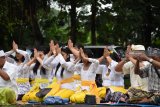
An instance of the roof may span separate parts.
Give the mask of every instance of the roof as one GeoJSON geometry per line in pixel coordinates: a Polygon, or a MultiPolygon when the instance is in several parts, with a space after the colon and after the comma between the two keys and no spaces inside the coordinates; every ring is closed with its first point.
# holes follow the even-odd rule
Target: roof
{"type": "MultiPolygon", "coordinates": [[[[84,46],[84,48],[104,48],[107,47],[105,45],[101,46],[97,46],[91,45],[93,46],[84,46]]],[[[114,48],[120,47],[122,46],[118,46],[112,45],[111,46],[107,46],[109,48],[107,49],[111,49],[110,50],[114,48]]]]}

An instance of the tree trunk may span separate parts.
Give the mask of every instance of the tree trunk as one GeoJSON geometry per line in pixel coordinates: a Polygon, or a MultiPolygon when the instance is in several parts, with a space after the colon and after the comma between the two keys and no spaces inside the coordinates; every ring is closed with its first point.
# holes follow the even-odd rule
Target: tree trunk
{"type": "Polygon", "coordinates": [[[32,16],[31,20],[32,26],[32,31],[35,38],[35,43],[38,45],[43,45],[43,41],[44,43],[43,38],[43,37],[40,30],[37,20],[35,16],[32,16]]]}
{"type": "Polygon", "coordinates": [[[151,46],[151,39],[152,25],[152,19],[151,6],[150,5],[146,7],[146,14],[144,18],[146,19],[144,29],[144,43],[145,47],[151,46]]]}
{"type": "Polygon", "coordinates": [[[42,45],[43,45],[44,40],[43,42],[43,37],[41,32],[39,26],[36,16],[36,10],[35,9],[36,5],[36,1],[32,0],[31,0],[30,4],[31,2],[30,7],[30,14],[31,22],[30,20],[32,27],[32,31],[35,41],[35,45],[39,45],[37,46],[42,45]]]}
{"type": "Polygon", "coordinates": [[[71,36],[70,34],[71,38],[71,41],[72,39],[73,43],[76,43],[77,35],[77,25],[76,18],[77,20],[76,6],[76,1],[75,0],[71,0],[71,8],[70,12],[71,22],[71,36]]]}
{"type": "Polygon", "coordinates": [[[96,15],[97,9],[96,4],[97,6],[97,0],[93,0],[91,8],[92,13],[91,18],[91,41],[92,45],[95,45],[96,43],[96,15]]]}

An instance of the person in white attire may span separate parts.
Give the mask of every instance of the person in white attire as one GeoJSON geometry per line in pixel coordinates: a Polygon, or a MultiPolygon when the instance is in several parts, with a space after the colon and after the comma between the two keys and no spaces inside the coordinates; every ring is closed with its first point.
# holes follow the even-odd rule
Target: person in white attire
{"type": "MultiPolygon", "coordinates": [[[[132,57],[130,57],[130,53],[133,51],[134,52],[143,52],[145,51],[145,47],[142,45],[131,45],[133,46],[128,46],[126,56],[126,58],[120,62],[119,62],[115,68],[116,71],[119,72],[123,72],[125,76],[125,74],[130,74],[131,87],[139,89],[146,91],[148,91],[148,78],[140,78],[140,76],[135,74],[134,71],[136,63],[132,57]],[[126,63],[126,59],[128,59],[130,61],[126,63]]],[[[146,65],[150,62],[145,61],[141,61],[143,62],[140,62],[140,64],[146,65]]]]}
{"type": "Polygon", "coordinates": [[[101,63],[104,58],[106,59],[106,65],[102,65],[102,64],[98,66],[98,68],[96,72],[98,73],[96,74],[102,74],[102,82],[103,80],[102,85],[103,87],[98,88],[99,90],[99,96],[102,98],[104,98],[106,94],[106,88],[109,88],[113,91],[111,92],[115,92],[117,91],[125,93],[127,91],[124,88],[124,78],[123,80],[124,75],[120,72],[116,72],[115,69],[115,68],[118,63],[119,62],[114,61],[110,56],[110,53],[108,49],[106,48],[104,48],[104,53],[103,53],[104,55],[103,56],[99,58],[99,60],[101,63]]]}
{"type": "MultiPolygon", "coordinates": [[[[73,47],[73,44],[71,40],[69,38],[68,43],[68,47],[72,53],[73,54],[70,54],[71,59],[72,57],[71,61],[73,62],[76,61],[76,60],[79,56],[79,52],[80,48],[84,49],[84,46],[80,44],[75,44],[73,47]]],[[[79,90],[81,82],[81,78],[79,72],[80,71],[74,71],[74,75],[73,76],[75,84],[75,89],[78,90],[79,90]]]]}
{"type": "Polygon", "coordinates": [[[16,100],[21,100],[24,94],[30,90],[29,75],[28,68],[26,64],[26,63],[30,61],[30,58],[29,53],[28,53],[25,51],[18,49],[18,45],[13,41],[12,45],[13,49],[11,51],[7,52],[5,52],[5,56],[7,56],[7,57],[12,54],[15,53],[16,53],[15,56],[14,63],[17,67],[17,77],[16,81],[18,86],[18,99],[16,100]]]}
{"type": "Polygon", "coordinates": [[[26,93],[22,99],[22,101],[26,102],[27,101],[31,101],[33,100],[38,102],[43,100],[41,99],[43,98],[36,96],[36,92],[37,94],[40,90],[41,89],[47,88],[49,84],[49,79],[50,71],[46,69],[42,66],[45,54],[44,55],[45,51],[44,49],[39,49],[38,51],[35,47],[34,52],[34,58],[32,58],[32,60],[27,63],[27,65],[29,68],[30,72],[34,73],[32,74],[32,78],[34,78],[33,84],[32,84],[33,86],[28,93],[26,93]]]}
{"type": "Polygon", "coordinates": [[[77,61],[78,63],[80,59],[75,61],[75,66],[73,70],[79,72],[79,73],[81,77],[81,90],[79,90],[74,94],[70,97],[70,101],[74,103],[84,103],[85,101],[85,97],[88,93],[89,94],[95,95],[98,100],[97,99],[97,103],[99,100],[98,95],[98,91],[95,81],[96,74],[96,70],[99,64],[99,61],[96,59],[92,59],[93,55],[93,53],[89,50],[85,49],[84,52],[82,48],[80,48],[80,54],[79,58],[81,57],[83,63],[81,63],[77,64],[77,61]]]}
{"type": "Polygon", "coordinates": [[[49,59],[44,62],[44,65],[48,65],[48,62],[50,62],[49,66],[52,67],[52,71],[51,75],[57,79],[57,81],[54,85],[51,86],[53,86],[52,89],[45,97],[50,96],[58,96],[62,98],[69,98],[73,93],[74,95],[74,86],[73,73],[75,73],[70,70],[70,66],[71,68],[73,64],[70,60],[70,55],[69,57],[70,51],[67,47],[65,47],[59,48],[59,46],[55,46],[56,54],[53,54],[49,59]],[[57,83],[58,83],[59,84],[55,84],[57,83]]]}
{"type": "Polygon", "coordinates": [[[16,102],[16,100],[18,96],[18,91],[16,83],[16,77],[15,79],[17,72],[17,66],[6,61],[5,54],[3,50],[0,50],[0,105],[4,105],[15,104],[16,102]]]}

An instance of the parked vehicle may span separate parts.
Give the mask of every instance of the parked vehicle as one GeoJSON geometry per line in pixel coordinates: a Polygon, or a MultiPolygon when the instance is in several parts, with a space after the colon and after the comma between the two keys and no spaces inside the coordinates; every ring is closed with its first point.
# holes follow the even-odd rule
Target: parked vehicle
{"type": "MultiPolygon", "coordinates": [[[[110,51],[111,51],[111,55],[112,59],[116,60],[117,62],[121,61],[121,59],[125,57],[125,54],[123,53],[125,53],[122,47],[121,46],[117,46],[111,45],[112,46],[107,46],[110,51]]],[[[106,46],[84,46],[84,48],[91,49],[92,53],[93,51],[94,57],[94,58],[98,58],[102,56],[103,55],[103,51],[106,46]]]]}

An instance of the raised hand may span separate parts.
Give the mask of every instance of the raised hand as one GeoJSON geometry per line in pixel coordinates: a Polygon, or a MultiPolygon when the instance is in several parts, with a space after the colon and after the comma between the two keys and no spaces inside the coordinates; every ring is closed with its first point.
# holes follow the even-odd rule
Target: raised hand
{"type": "Polygon", "coordinates": [[[37,58],[39,56],[38,53],[37,49],[35,47],[34,50],[34,58],[37,58]]]}
{"type": "Polygon", "coordinates": [[[129,44],[127,47],[127,52],[130,52],[131,50],[131,46],[129,44]]]}
{"type": "Polygon", "coordinates": [[[82,48],[80,48],[80,54],[81,58],[85,58],[85,55],[82,48]]]}
{"type": "Polygon", "coordinates": [[[129,52],[126,52],[125,55],[126,60],[130,60],[128,59],[132,56],[128,54],[130,53],[129,52]]]}
{"type": "Polygon", "coordinates": [[[148,58],[147,55],[144,53],[142,53],[138,56],[139,60],[144,61],[148,61],[149,60],[149,56],[148,58]]]}
{"type": "Polygon", "coordinates": [[[108,49],[108,47],[106,47],[104,48],[103,57],[105,58],[110,55],[110,53],[108,49]]]}
{"type": "Polygon", "coordinates": [[[57,56],[60,52],[61,54],[61,48],[57,48],[56,50],[57,56]]]}
{"type": "Polygon", "coordinates": [[[128,44],[127,49],[125,53],[125,56],[126,60],[130,60],[128,59],[133,56],[130,55],[131,50],[131,46],[129,45],[128,44]]]}
{"type": "Polygon", "coordinates": [[[12,46],[14,51],[16,52],[16,49],[18,49],[18,45],[14,42],[16,41],[13,41],[12,46]]]}
{"type": "Polygon", "coordinates": [[[54,42],[53,41],[52,39],[49,44],[50,50],[51,52],[51,47],[54,42]]]}
{"type": "Polygon", "coordinates": [[[55,47],[54,42],[55,41],[51,40],[50,45],[50,50],[55,56],[56,54],[56,45],[55,47]]]}
{"type": "Polygon", "coordinates": [[[44,58],[44,56],[43,52],[38,52],[38,56],[42,59],[44,58]]]}
{"type": "Polygon", "coordinates": [[[69,50],[71,48],[73,48],[73,44],[70,38],[68,41],[68,46],[69,50]]]}

